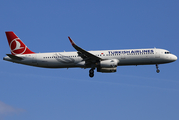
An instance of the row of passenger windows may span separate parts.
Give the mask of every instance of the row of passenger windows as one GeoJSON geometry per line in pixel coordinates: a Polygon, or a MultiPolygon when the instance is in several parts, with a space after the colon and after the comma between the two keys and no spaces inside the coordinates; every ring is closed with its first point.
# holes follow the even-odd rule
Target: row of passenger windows
{"type": "MultiPolygon", "coordinates": [[[[53,56],[51,57],[42,57],[45,59],[54,58],[58,58],[71,57],[69,58],[80,57],[78,56],[53,56]]],[[[129,53],[126,55],[140,55],[151,54],[155,54],[153,53],[129,53]]],[[[105,54],[107,55],[103,54],[101,55],[95,55],[98,56],[119,56],[121,54],[105,54]]],[[[166,53],[165,51],[165,54],[169,54],[171,53],[166,53]]]]}
{"type": "MultiPolygon", "coordinates": [[[[155,54],[153,53],[129,53],[126,55],[140,55],[151,54],[155,54]]],[[[105,56],[117,56],[121,54],[119,54],[108,54],[105,56]]]]}
{"type": "Polygon", "coordinates": [[[71,57],[80,57],[78,56],[54,56],[50,57],[43,57],[44,59],[55,58],[60,58],[69,57],[73,58],[71,57]]]}
{"type": "Polygon", "coordinates": [[[140,55],[151,54],[155,54],[153,53],[130,53],[126,55],[140,55]]]}

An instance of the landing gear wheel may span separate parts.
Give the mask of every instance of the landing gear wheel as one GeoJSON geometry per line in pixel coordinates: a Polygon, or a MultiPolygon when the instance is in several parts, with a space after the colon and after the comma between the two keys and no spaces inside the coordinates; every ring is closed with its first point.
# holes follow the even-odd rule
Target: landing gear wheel
{"type": "Polygon", "coordinates": [[[89,75],[91,78],[94,77],[94,73],[92,74],[91,72],[89,75]]]}
{"type": "Polygon", "coordinates": [[[158,69],[155,71],[158,73],[161,71],[158,69]]]}
{"type": "Polygon", "coordinates": [[[89,72],[90,74],[94,74],[94,70],[92,69],[90,69],[89,72]]]}
{"type": "Polygon", "coordinates": [[[159,68],[157,63],[156,65],[156,69],[157,69],[156,72],[159,73],[160,71],[158,68],[159,68]]]}
{"type": "Polygon", "coordinates": [[[89,75],[91,78],[94,77],[94,69],[92,67],[89,71],[89,75]]]}

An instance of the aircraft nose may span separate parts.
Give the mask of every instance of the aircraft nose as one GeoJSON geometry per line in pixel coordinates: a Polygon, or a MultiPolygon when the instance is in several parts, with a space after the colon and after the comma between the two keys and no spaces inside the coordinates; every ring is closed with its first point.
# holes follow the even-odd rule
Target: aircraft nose
{"type": "Polygon", "coordinates": [[[177,56],[174,55],[170,58],[174,61],[178,60],[177,59],[177,56]]]}

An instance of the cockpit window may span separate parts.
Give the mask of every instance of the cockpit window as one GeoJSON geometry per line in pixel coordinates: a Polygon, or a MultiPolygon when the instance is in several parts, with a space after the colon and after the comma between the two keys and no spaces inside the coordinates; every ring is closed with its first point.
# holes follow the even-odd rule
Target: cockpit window
{"type": "Polygon", "coordinates": [[[165,54],[172,54],[169,52],[165,52],[165,54]]]}

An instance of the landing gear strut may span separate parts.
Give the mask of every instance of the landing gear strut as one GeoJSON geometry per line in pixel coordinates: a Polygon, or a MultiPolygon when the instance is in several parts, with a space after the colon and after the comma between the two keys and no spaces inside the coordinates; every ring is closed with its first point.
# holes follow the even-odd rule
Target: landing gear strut
{"type": "Polygon", "coordinates": [[[159,68],[157,63],[156,65],[156,69],[157,69],[156,72],[159,73],[160,71],[158,68],[159,68]]]}
{"type": "Polygon", "coordinates": [[[89,75],[91,78],[94,77],[94,69],[96,68],[91,68],[89,71],[89,75]]]}

